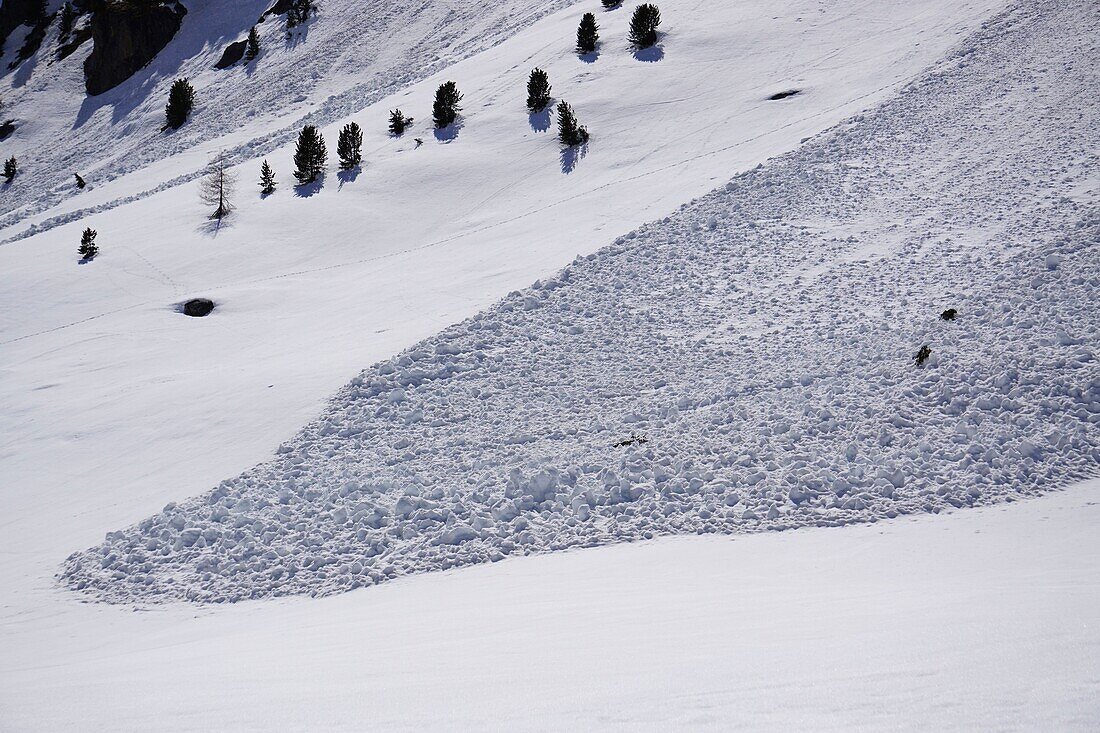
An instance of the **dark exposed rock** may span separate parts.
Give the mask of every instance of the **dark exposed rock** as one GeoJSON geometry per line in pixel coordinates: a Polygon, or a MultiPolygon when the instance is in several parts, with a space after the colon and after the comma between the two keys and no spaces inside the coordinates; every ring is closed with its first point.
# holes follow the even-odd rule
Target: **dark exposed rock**
{"type": "Polygon", "coordinates": [[[151,61],[176,34],[187,11],[182,4],[173,0],[162,2],[158,0],[114,0],[99,3],[93,12],[91,27],[94,46],[84,65],[86,89],[89,95],[98,95],[117,86],[151,61]]]}
{"type": "Polygon", "coordinates": [[[788,90],[776,93],[768,97],[768,99],[774,101],[783,99],[799,94],[801,90],[793,89],[795,90],[788,90]]]}
{"type": "Polygon", "coordinates": [[[39,4],[36,0],[3,0],[0,4],[0,44],[7,40],[10,33],[20,25],[33,25],[37,19],[39,4]]]}
{"type": "Polygon", "coordinates": [[[266,18],[272,15],[282,15],[288,12],[292,4],[292,0],[277,0],[274,4],[259,17],[258,22],[259,23],[265,22],[266,18]]]}
{"type": "Polygon", "coordinates": [[[90,24],[86,24],[75,29],[70,33],[66,42],[59,45],[57,53],[58,60],[62,60],[66,58],[74,52],[86,41],[92,37],[92,28],[90,24]]]}
{"type": "Polygon", "coordinates": [[[954,321],[957,316],[957,310],[953,308],[949,308],[941,313],[940,319],[947,321],[954,321]]]}
{"type": "Polygon", "coordinates": [[[247,40],[242,40],[231,43],[227,46],[215,68],[220,69],[225,69],[237,63],[243,57],[247,44],[247,40]]]}
{"type": "Polygon", "coordinates": [[[0,141],[5,140],[13,134],[16,128],[15,121],[14,119],[9,119],[0,124],[0,141]]]}
{"type": "Polygon", "coordinates": [[[215,304],[211,300],[204,298],[197,298],[187,301],[183,306],[183,314],[193,317],[204,317],[213,311],[215,304]]]}

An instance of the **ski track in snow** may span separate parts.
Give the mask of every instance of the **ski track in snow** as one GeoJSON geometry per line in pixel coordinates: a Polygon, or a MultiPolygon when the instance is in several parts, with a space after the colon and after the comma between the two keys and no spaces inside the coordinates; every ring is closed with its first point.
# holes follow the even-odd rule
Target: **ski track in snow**
{"type": "Polygon", "coordinates": [[[1022,4],[990,21],[948,60],[872,113],[861,115],[616,243],[360,375],[334,397],[328,409],[269,461],[69,557],[59,574],[63,584],[109,602],[230,601],[288,594],[331,594],[405,575],[529,554],[682,533],[738,533],[848,523],[1006,501],[1096,474],[1100,459],[1100,314],[1095,304],[1100,278],[1100,220],[1095,207],[1100,129],[1087,89],[1096,88],[1097,40],[1076,29],[1097,26],[1096,4],[1070,0],[1022,4]],[[926,343],[933,357],[919,368],[912,357],[926,343]],[[953,323],[938,318],[946,307],[959,310],[953,323]],[[616,446],[636,435],[649,442],[616,446]]]}
{"type": "MultiPolygon", "coordinates": [[[[574,0],[555,0],[545,3],[523,0],[489,4],[464,0],[371,3],[369,14],[353,0],[325,0],[321,12],[288,41],[282,16],[274,16],[257,26],[264,52],[252,64],[240,63],[226,70],[212,69],[227,44],[242,38],[272,0],[227,4],[208,0],[190,0],[179,33],[156,58],[121,85],[96,97],[84,97],[82,65],[92,46],[90,40],[67,59],[56,63],[57,21],[51,26],[40,50],[23,65],[34,69],[27,82],[14,78],[11,91],[5,93],[5,115],[20,122],[16,135],[4,143],[5,152],[20,159],[21,172],[5,190],[0,228],[6,228],[52,208],[78,193],[71,173],[82,172],[92,188],[219,138],[226,160],[233,164],[260,156],[292,141],[304,124],[324,125],[356,112],[459,61],[502,42],[539,19],[570,5],[574,0]],[[161,131],[167,91],[175,77],[189,77],[196,89],[196,106],[189,123],[172,132],[161,131]],[[239,128],[278,110],[271,129],[243,141],[235,136],[239,128]],[[45,106],[56,108],[56,114],[43,115],[45,106]]],[[[200,176],[206,159],[199,157],[193,169],[140,193],[57,215],[23,229],[5,241],[15,241],[188,182],[200,176]]]]}

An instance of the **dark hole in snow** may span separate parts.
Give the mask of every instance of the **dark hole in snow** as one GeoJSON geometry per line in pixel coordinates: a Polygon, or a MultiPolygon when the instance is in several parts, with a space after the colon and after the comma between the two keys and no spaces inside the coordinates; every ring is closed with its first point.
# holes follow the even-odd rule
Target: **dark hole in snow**
{"type": "Polygon", "coordinates": [[[214,309],[215,305],[211,300],[204,298],[197,298],[188,301],[183,304],[182,312],[186,315],[193,317],[203,317],[209,314],[214,309]]]}
{"type": "Polygon", "coordinates": [[[940,318],[946,321],[955,321],[957,314],[957,310],[953,308],[949,308],[941,313],[940,318]]]}
{"type": "Polygon", "coordinates": [[[794,90],[789,90],[776,93],[767,98],[770,100],[779,100],[784,99],[798,94],[802,91],[794,88],[794,90]]]}

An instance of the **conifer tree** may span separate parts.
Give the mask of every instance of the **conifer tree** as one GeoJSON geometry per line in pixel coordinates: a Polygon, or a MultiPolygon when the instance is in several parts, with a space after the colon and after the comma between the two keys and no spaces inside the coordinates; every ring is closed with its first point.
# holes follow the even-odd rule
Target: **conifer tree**
{"type": "Polygon", "coordinates": [[[219,220],[229,215],[233,209],[232,197],[235,191],[236,177],[231,173],[225,160],[220,156],[210,163],[206,175],[200,183],[200,198],[206,204],[216,208],[209,218],[219,220]]]}
{"type": "Polygon", "coordinates": [[[64,41],[71,33],[77,13],[70,2],[66,2],[62,4],[59,13],[59,38],[64,41]]]}
{"type": "Polygon", "coordinates": [[[443,129],[454,123],[461,108],[459,104],[463,96],[458,90],[454,81],[448,81],[438,87],[433,107],[433,121],[437,129],[443,129]]]}
{"type": "Polygon", "coordinates": [[[410,117],[405,117],[400,109],[396,109],[390,111],[389,126],[389,132],[396,137],[402,135],[406,128],[410,126],[414,120],[410,117]]]}
{"type": "Polygon", "coordinates": [[[578,54],[585,55],[595,52],[599,39],[598,31],[599,29],[594,14],[590,13],[584,13],[577,32],[576,50],[578,54]]]}
{"type": "Polygon", "coordinates": [[[345,170],[350,170],[360,165],[362,160],[361,150],[362,140],[362,130],[354,121],[344,126],[339,134],[337,151],[340,159],[340,169],[345,170]]]}
{"type": "Polygon", "coordinates": [[[543,70],[539,68],[535,68],[531,73],[527,86],[527,107],[531,113],[539,112],[547,106],[551,99],[551,86],[549,82],[547,73],[543,70]]]}
{"type": "Polygon", "coordinates": [[[654,4],[644,3],[636,8],[631,20],[629,30],[629,42],[638,49],[648,48],[657,43],[657,29],[661,20],[659,9],[654,4]]]}
{"type": "Polygon", "coordinates": [[[260,45],[258,33],[255,26],[251,26],[246,43],[245,57],[246,61],[250,61],[256,58],[260,52],[260,45]]]}
{"type": "Polygon", "coordinates": [[[578,125],[575,115],[570,105],[563,100],[557,105],[557,115],[560,141],[564,144],[571,147],[588,142],[589,134],[586,128],[578,125]]]}
{"type": "Polygon", "coordinates": [[[295,170],[294,175],[300,184],[312,183],[323,173],[327,160],[327,150],[323,136],[314,125],[305,125],[299,135],[294,156],[295,170]]]}
{"type": "Polygon", "coordinates": [[[13,156],[6,160],[4,165],[3,174],[7,182],[11,183],[17,173],[17,163],[16,158],[13,156]]]}
{"type": "Polygon", "coordinates": [[[262,195],[268,195],[274,192],[277,184],[275,178],[274,171],[270,166],[266,159],[262,163],[260,174],[261,173],[260,183],[262,195]]]}
{"type": "Polygon", "coordinates": [[[311,0],[292,0],[286,14],[286,20],[288,32],[293,28],[306,22],[311,14],[316,14],[318,7],[316,3],[311,0]]]}
{"type": "Polygon", "coordinates": [[[168,128],[177,129],[184,124],[193,108],[194,102],[194,91],[186,78],[179,78],[173,84],[170,90],[169,98],[166,108],[166,122],[168,128]]]}
{"type": "Polygon", "coordinates": [[[86,184],[85,180],[79,174],[74,172],[75,181],[78,188],[81,189],[85,188],[86,184]]]}
{"type": "Polygon", "coordinates": [[[97,235],[97,231],[89,227],[84,230],[78,250],[78,254],[81,256],[82,260],[89,261],[95,257],[99,251],[95,239],[97,235]]]}

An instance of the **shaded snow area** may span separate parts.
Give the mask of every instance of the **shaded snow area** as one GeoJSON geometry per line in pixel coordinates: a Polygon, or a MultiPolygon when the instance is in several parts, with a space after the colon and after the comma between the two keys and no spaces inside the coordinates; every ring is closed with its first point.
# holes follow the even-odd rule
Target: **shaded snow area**
{"type": "MultiPolygon", "coordinates": [[[[318,15],[288,37],[283,16],[271,16],[257,25],[258,18],[275,0],[183,0],[188,11],[176,36],[149,64],[113,90],[88,98],[83,87],[83,62],[93,47],[90,40],[65,61],[54,61],[58,28],[53,23],[40,50],[21,67],[9,71],[10,54],[3,59],[4,116],[19,121],[19,133],[4,143],[4,154],[19,158],[21,173],[5,191],[0,227],[9,227],[70,199],[78,193],[72,172],[82,173],[93,189],[171,156],[184,156],[158,173],[157,186],[107,202],[82,194],[74,212],[48,218],[46,227],[87,216],[87,209],[102,210],[197,177],[212,151],[223,151],[230,162],[247,159],[291,142],[303,124],[324,125],[352,113],[450,65],[504,41],[541,18],[569,5],[572,0],[508,0],[486,4],[477,0],[371,0],[368,7],[358,0],[325,0],[318,15]],[[170,86],[176,77],[188,77],[196,91],[195,109],[188,123],[178,130],[164,132],[164,108],[170,86]],[[254,23],[261,39],[261,57],[225,70],[214,69],[227,44],[244,39],[254,23]]],[[[27,236],[43,228],[38,222],[17,236],[27,236]]]]}
{"type": "Polygon", "coordinates": [[[1095,474],[1100,463],[1100,313],[1094,304],[1100,275],[1100,219],[1095,208],[1100,130],[1090,95],[1098,59],[1097,41],[1078,29],[1096,25],[1097,9],[1089,2],[1036,2],[997,16],[940,66],[872,113],[857,117],[611,245],[361,374],[335,396],[321,417],[279,448],[277,457],[68,558],[61,572],[62,583],[111,602],[226,601],[290,594],[331,594],[405,575],[529,554],[683,533],[737,533],[851,523],[1012,500],[1095,474]],[[932,355],[919,367],[913,358],[925,344],[932,355]],[[948,307],[958,310],[954,321],[939,319],[948,307]]]}

